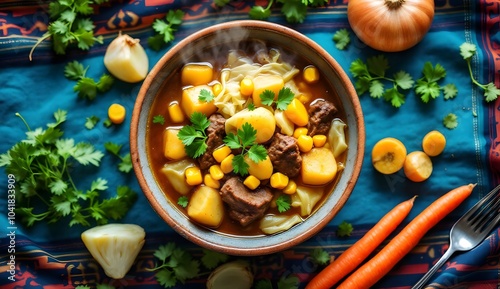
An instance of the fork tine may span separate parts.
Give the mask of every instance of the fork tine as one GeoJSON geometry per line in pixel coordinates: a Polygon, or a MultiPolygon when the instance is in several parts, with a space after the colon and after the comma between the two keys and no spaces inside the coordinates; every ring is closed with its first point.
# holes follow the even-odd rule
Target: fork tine
{"type": "Polygon", "coordinates": [[[500,185],[494,189],[471,209],[467,214],[470,212],[469,221],[473,230],[479,233],[487,229],[491,230],[492,228],[498,221],[497,219],[500,206],[500,197],[497,193],[500,188],[500,185]]]}

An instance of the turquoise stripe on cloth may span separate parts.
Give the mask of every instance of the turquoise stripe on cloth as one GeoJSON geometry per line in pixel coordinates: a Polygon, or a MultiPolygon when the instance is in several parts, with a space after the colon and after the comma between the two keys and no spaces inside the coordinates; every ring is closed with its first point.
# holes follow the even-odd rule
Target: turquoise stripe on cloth
{"type": "MultiPolygon", "coordinates": [[[[437,260],[447,248],[450,227],[461,215],[500,181],[499,119],[499,101],[487,104],[483,99],[483,91],[472,85],[466,65],[460,54],[459,47],[465,41],[477,44],[478,52],[472,63],[473,76],[482,83],[493,81],[499,86],[500,55],[499,6],[496,0],[435,0],[436,15],[429,33],[418,45],[406,51],[395,53],[384,53],[369,48],[354,36],[347,20],[347,0],[331,0],[326,7],[310,9],[305,21],[300,24],[286,23],[278,8],[273,10],[269,21],[289,26],[314,40],[329,52],[355,81],[349,72],[350,64],[355,60],[383,54],[390,62],[389,76],[403,69],[417,79],[425,62],[439,63],[448,71],[443,83],[455,83],[459,92],[456,98],[446,101],[442,96],[424,105],[412,91],[408,92],[405,104],[397,110],[381,99],[374,99],[367,95],[360,95],[366,128],[366,153],[360,177],[351,196],[342,210],[319,234],[289,250],[267,256],[245,257],[255,270],[255,280],[270,279],[275,285],[282,276],[298,276],[301,289],[321,268],[312,262],[311,251],[316,248],[324,249],[334,259],[360,238],[386,213],[398,203],[418,195],[411,213],[399,230],[433,201],[453,188],[470,183],[477,183],[472,196],[428,233],[415,249],[373,288],[410,288],[437,260]],[[409,152],[421,149],[421,138],[432,129],[439,129],[447,137],[447,147],[443,154],[433,158],[434,170],[430,179],[422,183],[414,183],[406,179],[402,171],[388,177],[377,173],[371,163],[370,151],[379,139],[389,136],[403,140],[409,152]],[[332,40],[333,33],[342,28],[350,30],[352,42],[346,50],[338,50],[332,40]],[[353,224],[354,230],[350,237],[338,238],[335,233],[339,224],[344,220],[353,224]],[[449,112],[458,115],[458,127],[452,130],[446,129],[441,122],[449,112]]],[[[63,126],[66,137],[91,143],[104,152],[104,142],[110,141],[124,145],[122,151],[129,150],[130,116],[141,84],[116,83],[109,92],[98,96],[92,103],[79,99],[73,89],[75,82],[64,77],[64,67],[69,61],[76,60],[89,67],[88,76],[96,78],[106,71],[102,63],[106,47],[120,30],[140,39],[148,54],[151,68],[175,43],[194,32],[217,23],[248,18],[249,7],[266,1],[233,1],[224,8],[216,8],[212,1],[143,0],[139,1],[115,1],[102,7],[92,16],[96,24],[96,33],[104,37],[104,44],[95,46],[89,51],[71,50],[64,56],[54,56],[50,41],[43,41],[34,52],[32,62],[28,58],[29,50],[45,32],[48,22],[47,1],[8,1],[0,5],[0,155],[24,138],[25,126],[15,113],[20,112],[33,129],[52,121],[52,113],[60,108],[68,111],[68,119],[63,126]],[[153,34],[151,24],[154,19],[163,17],[169,9],[181,9],[187,14],[172,43],[156,53],[147,46],[146,39],[153,34]],[[102,124],[110,104],[117,102],[124,105],[129,113],[123,125],[105,128],[102,124]],[[85,117],[100,116],[101,122],[92,131],[84,128],[85,117]],[[130,13],[121,22],[115,17],[120,11],[130,13]]],[[[175,242],[200,259],[203,253],[202,248],[187,242],[156,215],[143,195],[133,173],[126,174],[116,171],[117,159],[107,155],[99,168],[84,168],[76,181],[85,188],[97,177],[108,179],[110,196],[119,185],[127,185],[139,193],[138,201],[121,222],[141,225],[147,232],[146,245],[128,275],[121,281],[110,281],[82,244],[79,237],[84,227],[41,223],[29,229],[17,222],[15,247],[15,282],[9,280],[9,234],[7,194],[4,189],[8,181],[4,168],[0,168],[0,268],[0,288],[72,288],[82,284],[111,283],[118,288],[161,288],[151,272],[147,272],[154,262],[153,250],[168,242],[175,242]]],[[[431,280],[430,288],[496,288],[500,286],[499,233],[498,228],[475,250],[453,256],[431,280]]],[[[205,288],[205,275],[173,288],[205,288]]]]}

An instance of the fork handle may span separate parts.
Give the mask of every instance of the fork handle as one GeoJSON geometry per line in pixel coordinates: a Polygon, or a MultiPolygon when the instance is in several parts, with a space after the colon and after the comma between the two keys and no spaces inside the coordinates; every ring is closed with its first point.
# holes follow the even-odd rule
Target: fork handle
{"type": "Polygon", "coordinates": [[[418,289],[422,288],[435,273],[449,258],[455,251],[456,250],[451,250],[451,246],[443,255],[433,267],[410,289],[418,289]]]}

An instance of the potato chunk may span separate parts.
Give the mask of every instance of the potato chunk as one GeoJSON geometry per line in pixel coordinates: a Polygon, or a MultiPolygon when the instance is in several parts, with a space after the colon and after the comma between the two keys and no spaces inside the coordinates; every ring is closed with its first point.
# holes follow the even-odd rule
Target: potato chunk
{"type": "Polygon", "coordinates": [[[337,164],[334,156],[332,151],[326,148],[322,147],[323,148],[314,148],[309,152],[302,155],[302,165],[301,170],[302,180],[304,184],[313,185],[323,185],[333,180],[337,172],[337,164]]]}
{"type": "Polygon", "coordinates": [[[252,96],[254,104],[258,107],[258,106],[262,106],[262,102],[260,96],[265,90],[269,90],[273,92],[277,98],[280,90],[284,87],[284,81],[282,77],[278,75],[262,75],[254,78],[253,83],[254,81],[254,88],[252,96]]]}
{"type": "Polygon", "coordinates": [[[183,158],[187,155],[185,151],[184,145],[177,135],[180,130],[176,129],[167,128],[164,132],[163,137],[164,151],[164,155],[167,159],[174,160],[179,160],[183,158]]]}
{"type": "Polygon", "coordinates": [[[222,200],[218,190],[207,186],[200,186],[192,195],[188,205],[187,212],[188,216],[197,222],[206,226],[215,228],[219,226],[223,218],[224,214],[224,209],[222,200]]]}
{"type": "Polygon", "coordinates": [[[214,113],[217,109],[213,101],[208,102],[200,101],[199,97],[202,90],[206,90],[211,93],[212,93],[211,87],[207,85],[199,85],[184,89],[182,93],[182,98],[181,105],[183,109],[185,114],[189,117],[195,112],[199,112],[205,114],[207,117],[214,113]]]}

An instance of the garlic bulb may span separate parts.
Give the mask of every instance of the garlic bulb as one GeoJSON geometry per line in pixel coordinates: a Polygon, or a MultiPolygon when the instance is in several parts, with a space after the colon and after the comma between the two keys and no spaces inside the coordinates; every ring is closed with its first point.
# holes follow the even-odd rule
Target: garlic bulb
{"type": "Polygon", "coordinates": [[[106,67],[112,75],[121,80],[126,82],[133,83],[144,80],[148,72],[149,66],[148,57],[144,49],[140,44],[139,39],[135,39],[125,34],[120,34],[108,45],[104,58],[104,63],[106,67]]]}
{"type": "Polygon", "coordinates": [[[116,279],[122,279],[130,269],[142,248],[145,241],[145,232],[143,228],[137,225],[131,224],[123,224],[113,223],[92,228],[85,231],[81,234],[81,238],[87,248],[96,261],[101,265],[104,271],[107,276],[116,279]]]}

